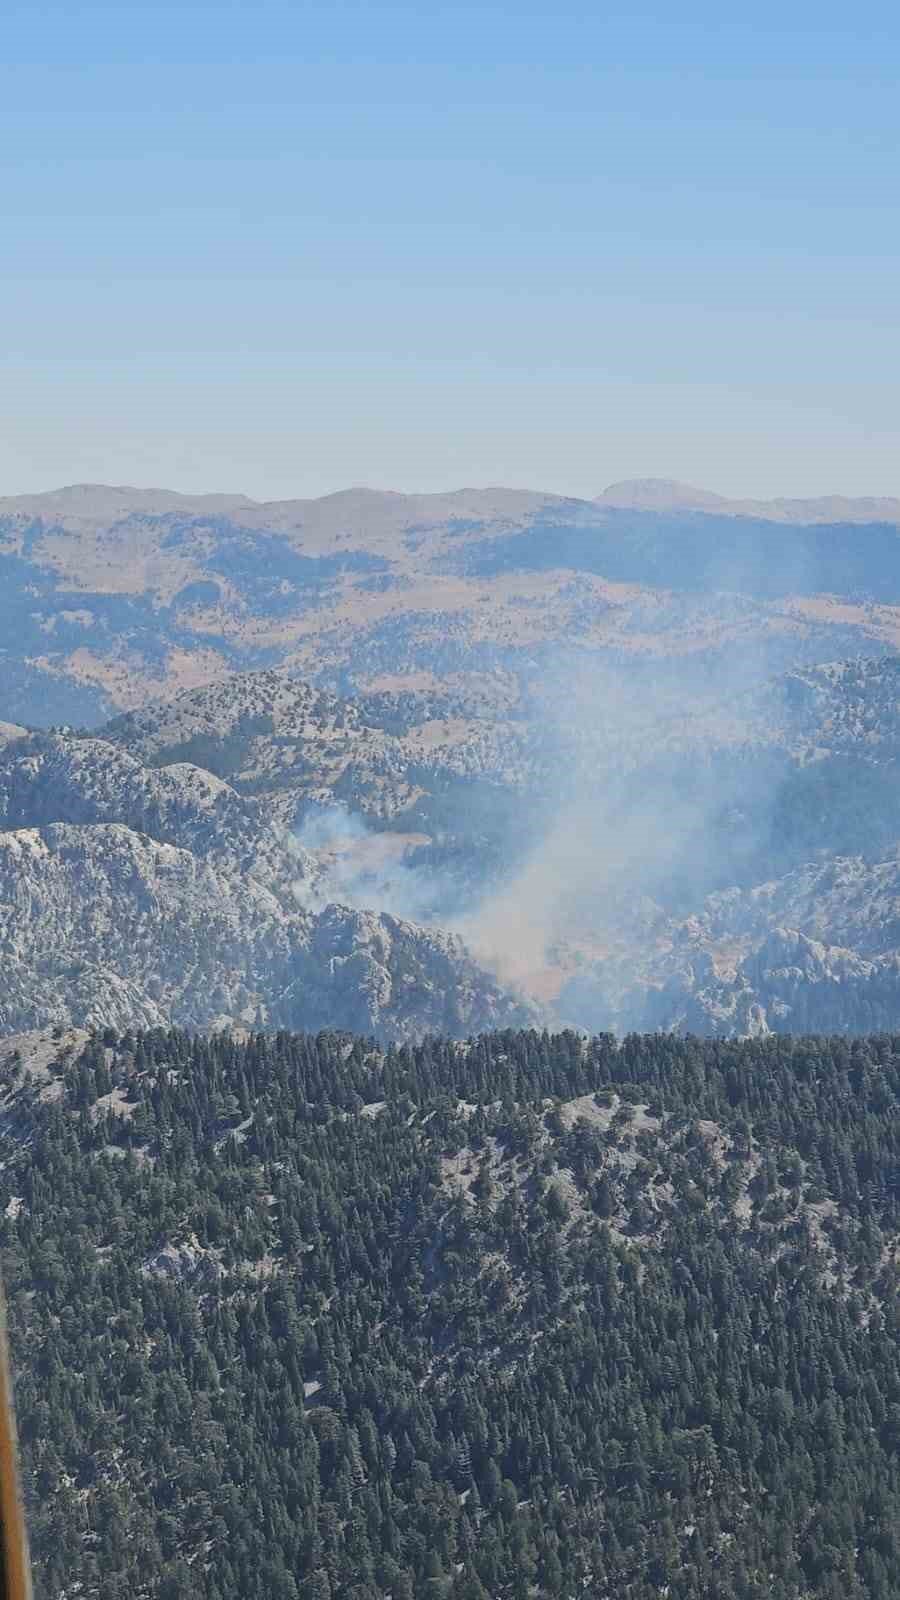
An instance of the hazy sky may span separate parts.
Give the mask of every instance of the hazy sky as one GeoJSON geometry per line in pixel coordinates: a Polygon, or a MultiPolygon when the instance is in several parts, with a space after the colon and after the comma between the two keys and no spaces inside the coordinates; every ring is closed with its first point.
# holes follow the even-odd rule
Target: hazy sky
{"type": "Polygon", "coordinates": [[[109,0],[6,0],[0,73],[3,359],[0,494],[90,480],[243,491],[262,497],[323,493],[352,483],[421,490],[499,481],[589,495],[622,476],[676,476],[729,493],[900,493],[900,19],[897,4],[606,4],[345,0],[109,0]]]}

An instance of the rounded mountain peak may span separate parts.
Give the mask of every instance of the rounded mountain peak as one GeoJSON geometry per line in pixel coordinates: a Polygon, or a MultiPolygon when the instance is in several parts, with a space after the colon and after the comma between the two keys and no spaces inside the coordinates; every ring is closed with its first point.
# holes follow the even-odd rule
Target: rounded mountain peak
{"type": "Polygon", "coordinates": [[[725,498],[713,492],[668,478],[645,478],[619,481],[607,487],[597,498],[597,503],[616,508],[655,511],[678,509],[712,509],[725,504],[725,498]]]}

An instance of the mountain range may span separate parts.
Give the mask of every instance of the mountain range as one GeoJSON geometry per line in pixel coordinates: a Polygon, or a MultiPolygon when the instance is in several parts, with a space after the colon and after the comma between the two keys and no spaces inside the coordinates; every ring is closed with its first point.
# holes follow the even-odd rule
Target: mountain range
{"type": "Polygon", "coordinates": [[[529,660],[564,641],[605,658],[686,658],[765,642],[784,665],[894,648],[900,638],[898,500],[732,502],[663,481],[615,485],[594,501],[502,488],[417,496],[353,489],[316,500],[260,504],[238,496],[181,496],[170,492],[87,485],[0,501],[0,651],[5,683],[4,716],[12,722],[98,724],[115,712],[241,671],[278,666],[342,694],[459,682],[463,687],[495,670],[527,674],[529,660]]]}
{"type": "Polygon", "coordinates": [[[390,1037],[444,1030],[457,1034],[554,1015],[581,1025],[732,1033],[887,1026],[900,1004],[900,851],[896,814],[897,751],[900,744],[900,661],[890,658],[798,672],[745,697],[741,738],[703,718],[681,747],[640,749],[613,811],[575,820],[571,855],[554,853],[552,769],[557,756],[528,722],[422,750],[420,726],[398,732],[396,700],[349,702],[273,671],[246,675],[120,716],[95,734],[6,731],[0,755],[0,943],[5,981],[0,1023],[8,1032],[44,1025],[343,1026],[390,1037]],[[682,797],[664,833],[649,793],[682,797]],[[536,919],[544,937],[530,969],[517,958],[536,919]],[[700,786],[687,773],[701,754],[706,765],[700,786]]]}
{"type": "Polygon", "coordinates": [[[549,1021],[621,1031],[648,1026],[723,1033],[892,1027],[900,1015],[900,824],[895,797],[900,727],[900,501],[735,502],[660,479],[614,485],[592,502],[499,488],[420,497],[352,490],[320,500],[261,505],[246,499],[86,486],[0,502],[0,600],[4,697],[0,706],[0,1026],[8,1033],[39,1026],[344,1027],[389,1038],[549,1021]]]}

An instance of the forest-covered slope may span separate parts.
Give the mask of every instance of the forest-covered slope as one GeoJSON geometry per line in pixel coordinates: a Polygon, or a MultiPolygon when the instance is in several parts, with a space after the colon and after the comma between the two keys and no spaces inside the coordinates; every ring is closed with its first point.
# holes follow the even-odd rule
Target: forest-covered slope
{"type": "Polygon", "coordinates": [[[3,1093],[2,1230],[39,1595],[184,1600],[410,1600],[410,1596],[714,1600],[888,1600],[900,1591],[900,1362],[896,1253],[900,1230],[900,1036],[714,1041],[512,1033],[384,1050],[343,1035],[197,1039],[160,1031],[139,1035],[31,1035],[0,1053],[3,1093]]]}

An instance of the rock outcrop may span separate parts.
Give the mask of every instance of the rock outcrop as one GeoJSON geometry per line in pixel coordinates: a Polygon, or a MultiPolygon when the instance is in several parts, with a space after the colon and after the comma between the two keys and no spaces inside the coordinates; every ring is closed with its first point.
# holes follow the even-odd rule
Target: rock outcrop
{"type": "Polygon", "coordinates": [[[473,962],[458,939],[395,918],[333,904],[310,911],[304,890],[315,884],[316,864],[291,838],[266,800],[240,795],[224,781],[186,762],[155,770],[104,740],[43,736],[15,740],[0,755],[0,1029],[7,1033],[52,1024],[155,1026],[167,1022],[201,1028],[231,1025],[352,1028],[383,1037],[410,1037],[429,1031],[464,1033],[533,1019],[534,1008],[505,991],[473,962]]]}

